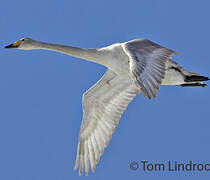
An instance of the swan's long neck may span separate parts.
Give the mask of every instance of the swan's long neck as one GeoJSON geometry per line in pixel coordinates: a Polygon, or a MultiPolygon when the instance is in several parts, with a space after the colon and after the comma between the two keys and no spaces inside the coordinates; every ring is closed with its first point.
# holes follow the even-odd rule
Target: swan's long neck
{"type": "Polygon", "coordinates": [[[103,58],[101,58],[101,52],[96,49],[83,49],[75,47],[68,46],[55,44],[46,43],[42,42],[38,42],[36,41],[34,45],[35,45],[35,49],[45,49],[47,50],[59,52],[65,54],[76,57],[87,60],[100,64],[104,65],[103,58]]]}

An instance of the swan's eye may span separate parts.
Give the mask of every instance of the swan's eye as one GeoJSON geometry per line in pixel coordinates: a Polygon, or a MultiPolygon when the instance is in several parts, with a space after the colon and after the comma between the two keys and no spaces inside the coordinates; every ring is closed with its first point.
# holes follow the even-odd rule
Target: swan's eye
{"type": "Polygon", "coordinates": [[[21,40],[24,41],[24,39],[21,40]]]}

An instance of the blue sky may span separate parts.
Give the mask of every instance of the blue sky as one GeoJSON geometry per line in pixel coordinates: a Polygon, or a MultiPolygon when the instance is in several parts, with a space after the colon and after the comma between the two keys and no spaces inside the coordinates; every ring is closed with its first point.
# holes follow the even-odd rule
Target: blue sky
{"type": "MultiPolygon", "coordinates": [[[[138,95],[124,113],[108,147],[101,158],[94,174],[90,173],[88,177],[79,177],[77,172],[73,171],[77,145],[77,138],[82,117],[81,99],[83,93],[97,81],[105,71],[105,67],[68,56],[52,52],[38,50],[32,51],[9,50],[0,48],[0,179],[11,180],[38,180],[101,179],[153,179],[177,179],[177,177],[184,179],[209,179],[210,172],[145,172],[141,170],[133,171],[129,169],[129,162],[147,160],[153,163],[158,163],[170,161],[183,163],[189,161],[201,163],[210,163],[210,117],[209,113],[210,101],[210,87],[202,88],[184,88],[176,86],[161,87],[157,98],[150,101],[138,95]]],[[[147,38],[178,52],[178,56],[172,58],[188,70],[194,71],[210,77],[209,45],[210,39],[209,10],[210,2],[206,0],[200,1],[178,0],[174,1],[164,0],[140,0],[127,1],[117,0],[91,0],[81,1],[65,0],[61,1],[43,0],[30,1],[25,0],[17,1],[2,1],[0,8],[0,46],[2,47],[22,37],[30,37],[36,40],[88,48],[101,47],[120,41],[125,41],[136,38],[147,38]]]]}

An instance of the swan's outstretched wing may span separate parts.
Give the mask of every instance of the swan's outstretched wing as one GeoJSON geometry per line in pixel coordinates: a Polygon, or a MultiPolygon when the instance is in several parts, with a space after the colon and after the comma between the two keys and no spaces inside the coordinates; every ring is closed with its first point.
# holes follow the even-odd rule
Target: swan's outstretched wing
{"type": "Polygon", "coordinates": [[[143,95],[148,97],[150,100],[152,97],[156,97],[156,93],[160,86],[161,82],[164,77],[165,73],[165,65],[166,63],[170,58],[173,54],[176,54],[176,52],[161,46],[149,40],[145,39],[135,39],[137,40],[132,40],[125,43],[124,43],[123,47],[130,59],[130,68],[131,76],[133,80],[137,87],[141,89],[143,95]]]}
{"type": "Polygon", "coordinates": [[[80,176],[84,169],[85,171],[85,175],[87,175],[89,168],[89,162],[93,172],[94,172],[95,166],[108,143],[116,126],[117,125],[122,114],[131,100],[135,97],[137,93],[137,89],[131,80],[120,77],[110,70],[107,70],[103,77],[92,87],[88,91],[84,93],[83,98],[83,120],[81,125],[78,143],[77,155],[74,170],[79,166],[79,172],[80,176]]]}

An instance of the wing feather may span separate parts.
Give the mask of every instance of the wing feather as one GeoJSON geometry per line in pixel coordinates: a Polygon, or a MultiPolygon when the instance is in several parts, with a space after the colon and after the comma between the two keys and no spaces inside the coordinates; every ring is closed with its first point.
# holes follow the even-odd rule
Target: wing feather
{"type": "Polygon", "coordinates": [[[153,97],[156,97],[156,93],[160,86],[161,82],[164,77],[165,73],[165,67],[166,63],[170,58],[173,54],[176,54],[176,52],[161,46],[149,40],[145,39],[135,39],[137,40],[132,40],[125,43],[124,43],[123,47],[130,59],[130,70],[131,76],[134,82],[139,89],[141,89],[142,94],[150,99],[153,97]]]}
{"type": "Polygon", "coordinates": [[[130,102],[138,93],[137,89],[133,83],[130,79],[126,79],[117,75],[113,72],[108,69],[104,76],[92,87],[83,95],[83,120],[81,125],[78,143],[77,154],[74,170],[78,168],[80,176],[85,169],[85,175],[87,175],[89,170],[89,163],[94,173],[95,167],[101,156],[103,152],[105,147],[107,146],[116,126],[117,125],[122,114],[130,102]]]}

